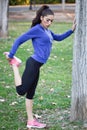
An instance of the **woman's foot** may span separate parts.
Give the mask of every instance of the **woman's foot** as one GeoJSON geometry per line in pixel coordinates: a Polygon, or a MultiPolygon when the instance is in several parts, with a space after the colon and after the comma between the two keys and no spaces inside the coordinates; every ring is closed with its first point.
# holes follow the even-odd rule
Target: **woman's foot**
{"type": "MultiPolygon", "coordinates": [[[[18,58],[15,56],[9,61],[10,66],[11,65],[14,65],[18,67],[21,65],[22,61],[18,58]]],[[[4,56],[5,54],[7,58],[9,54],[9,53],[10,52],[4,52],[4,56]]]]}
{"type": "Polygon", "coordinates": [[[45,128],[46,126],[47,125],[39,122],[35,119],[31,121],[29,121],[27,123],[27,128],[45,128]]]}

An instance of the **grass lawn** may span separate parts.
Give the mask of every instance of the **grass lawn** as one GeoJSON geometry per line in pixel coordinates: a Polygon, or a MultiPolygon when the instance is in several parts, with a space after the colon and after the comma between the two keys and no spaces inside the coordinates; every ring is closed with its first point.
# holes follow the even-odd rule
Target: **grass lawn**
{"type": "MultiPolygon", "coordinates": [[[[40,78],[35,96],[34,101],[34,114],[39,115],[41,119],[38,119],[48,124],[47,125],[49,130],[61,130],[65,129],[66,130],[81,130],[81,123],[79,122],[74,123],[70,123],[69,119],[70,115],[70,107],[71,95],[70,97],[71,91],[72,71],[72,53],[73,41],[74,35],[73,35],[71,36],[65,40],[60,42],[54,42],[52,52],[48,61],[41,69],[40,78]]],[[[19,23],[14,22],[10,22],[9,25],[9,38],[5,39],[0,39],[0,130],[26,130],[26,123],[27,119],[25,107],[25,97],[21,97],[16,94],[15,90],[13,74],[12,70],[8,63],[3,54],[4,51],[9,51],[12,45],[14,40],[22,33],[26,31],[27,31],[30,26],[31,23],[25,22],[26,23],[18,22],[19,23]]],[[[23,63],[21,67],[20,68],[20,72],[22,75],[25,66],[25,62],[28,57],[33,53],[33,47],[32,49],[31,41],[29,41],[25,44],[21,45],[16,54],[18,57],[22,59],[23,63]]],[[[54,23],[51,27],[52,31],[56,33],[62,33],[72,27],[71,23],[54,23]]]]}

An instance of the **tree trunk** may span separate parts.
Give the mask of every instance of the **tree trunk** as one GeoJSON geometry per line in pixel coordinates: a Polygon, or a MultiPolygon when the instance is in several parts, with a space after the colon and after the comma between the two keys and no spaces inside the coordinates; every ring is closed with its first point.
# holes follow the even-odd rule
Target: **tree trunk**
{"type": "Polygon", "coordinates": [[[65,0],[62,0],[62,9],[64,12],[65,8],[65,0]]]}
{"type": "Polygon", "coordinates": [[[8,29],[8,21],[6,20],[8,20],[7,16],[8,18],[8,0],[0,0],[0,37],[7,37],[8,29]]]}
{"type": "Polygon", "coordinates": [[[77,0],[76,3],[76,21],[77,25],[75,33],[74,45],[73,52],[73,63],[72,80],[72,91],[71,108],[71,121],[77,120],[79,119],[85,121],[87,121],[87,0],[77,0]]]}

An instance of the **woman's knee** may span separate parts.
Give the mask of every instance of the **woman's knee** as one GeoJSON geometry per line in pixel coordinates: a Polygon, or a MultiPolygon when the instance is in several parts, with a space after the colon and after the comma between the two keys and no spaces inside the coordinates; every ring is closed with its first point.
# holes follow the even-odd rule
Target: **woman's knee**
{"type": "Polygon", "coordinates": [[[26,98],[30,99],[34,99],[33,98],[35,94],[35,88],[37,87],[33,87],[30,89],[29,90],[26,94],[26,98]]]}
{"type": "Polygon", "coordinates": [[[17,86],[16,89],[17,93],[22,96],[24,96],[26,92],[23,88],[22,90],[22,86],[17,86]]]}

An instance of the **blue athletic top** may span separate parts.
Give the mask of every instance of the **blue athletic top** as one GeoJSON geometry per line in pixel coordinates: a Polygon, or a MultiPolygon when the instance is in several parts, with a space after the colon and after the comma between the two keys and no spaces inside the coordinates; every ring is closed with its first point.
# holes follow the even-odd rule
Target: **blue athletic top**
{"type": "Polygon", "coordinates": [[[37,24],[37,25],[29,29],[29,31],[25,33],[16,39],[10,51],[9,55],[10,59],[11,57],[12,59],[15,54],[19,46],[28,40],[32,39],[32,43],[34,50],[34,52],[32,56],[31,57],[35,59],[35,60],[39,62],[44,63],[46,62],[50,55],[51,50],[52,46],[52,41],[54,40],[59,41],[63,40],[71,35],[73,32],[72,30],[68,30],[68,31],[60,35],[58,34],[54,34],[51,30],[47,29],[44,28],[41,24],[37,24]]]}

